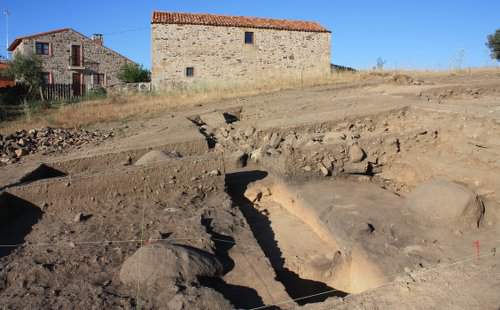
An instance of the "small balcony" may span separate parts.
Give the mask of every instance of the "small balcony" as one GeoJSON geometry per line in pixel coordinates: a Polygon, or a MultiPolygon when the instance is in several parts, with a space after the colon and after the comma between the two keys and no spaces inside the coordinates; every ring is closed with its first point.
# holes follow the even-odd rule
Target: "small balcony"
{"type": "Polygon", "coordinates": [[[80,58],[82,57],[75,57],[71,56],[69,59],[69,64],[68,69],[71,70],[84,70],[83,59],[80,58]]]}

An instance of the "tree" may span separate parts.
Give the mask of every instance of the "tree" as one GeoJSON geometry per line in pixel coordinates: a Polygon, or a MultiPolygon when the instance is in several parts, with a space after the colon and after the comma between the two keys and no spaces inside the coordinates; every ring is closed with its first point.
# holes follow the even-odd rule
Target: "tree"
{"type": "Polygon", "coordinates": [[[496,60],[500,62],[500,29],[497,29],[495,33],[488,36],[488,41],[486,45],[490,48],[491,52],[491,57],[496,60]]]}
{"type": "Polygon", "coordinates": [[[42,62],[40,58],[33,54],[25,55],[21,53],[15,53],[13,57],[9,62],[8,68],[6,72],[7,75],[15,79],[26,87],[26,97],[30,97],[32,98],[37,96],[39,89],[42,85],[43,81],[42,66],[42,62]]]}
{"type": "Polygon", "coordinates": [[[123,82],[126,83],[150,82],[151,78],[151,74],[149,70],[145,69],[142,65],[131,63],[125,63],[120,69],[118,75],[118,79],[123,82]]]}

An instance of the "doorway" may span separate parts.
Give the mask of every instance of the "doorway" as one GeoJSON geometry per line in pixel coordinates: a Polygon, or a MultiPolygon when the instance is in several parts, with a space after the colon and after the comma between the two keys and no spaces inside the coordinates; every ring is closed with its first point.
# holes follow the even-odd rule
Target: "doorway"
{"type": "Polygon", "coordinates": [[[82,77],[81,73],[73,73],[72,76],[72,82],[73,96],[78,97],[80,97],[82,94],[82,77]]]}

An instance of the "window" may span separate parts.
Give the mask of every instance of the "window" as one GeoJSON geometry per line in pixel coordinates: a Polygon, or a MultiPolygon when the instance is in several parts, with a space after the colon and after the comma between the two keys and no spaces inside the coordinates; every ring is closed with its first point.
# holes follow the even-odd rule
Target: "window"
{"type": "Polygon", "coordinates": [[[81,46],[79,45],[72,45],[71,48],[71,66],[79,67],[82,66],[82,53],[81,46]]]}
{"type": "Polygon", "coordinates": [[[105,87],[105,75],[100,73],[95,73],[94,76],[93,84],[96,85],[103,87],[105,87]]]}
{"type": "Polygon", "coordinates": [[[254,44],[254,33],[252,32],[245,32],[245,36],[244,41],[245,39],[245,44],[254,44]]]}
{"type": "Polygon", "coordinates": [[[186,76],[189,77],[193,77],[194,75],[194,67],[187,67],[186,70],[186,76]]]}
{"type": "Polygon", "coordinates": [[[49,55],[49,43],[40,42],[36,42],[35,47],[36,45],[36,54],[39,55],[49,55]]]}
{"type": "Polygon", "coordinates": [[[42,75],[42,81],[43,85],[47,85],[51,84],[51,74],[48,72],[43,72],[42,75]]]}

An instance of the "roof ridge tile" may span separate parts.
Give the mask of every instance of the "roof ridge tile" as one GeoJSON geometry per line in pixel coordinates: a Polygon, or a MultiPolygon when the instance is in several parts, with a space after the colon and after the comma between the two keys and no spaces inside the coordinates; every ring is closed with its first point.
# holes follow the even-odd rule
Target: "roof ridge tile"
{"type": "Polygon", "coordinates": [[[277,19],[240,16],[233,16],[210,14],[187,13],[171,12],[154,11],[152,17],[152,24],[181,24],[202,25],[213,26],[236,27],[243,27],[268,29],[311,32],[331,32],[316,22],[295,20],[277,19]]]}

